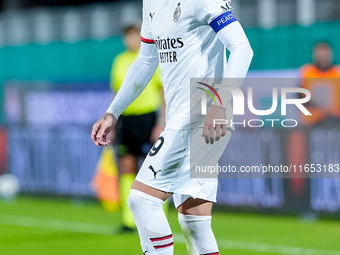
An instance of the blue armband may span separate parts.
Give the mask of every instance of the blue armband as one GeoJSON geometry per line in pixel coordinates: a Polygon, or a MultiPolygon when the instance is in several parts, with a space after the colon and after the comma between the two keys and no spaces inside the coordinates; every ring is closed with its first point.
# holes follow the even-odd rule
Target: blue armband
{"type": "Polygon", "coordinates": [[[221,29],[222,29],[232,23],[236,21],[238,21],[232,12],[233,11],[227,11],[220,15],[212,21],[211,20],[210,25],[217,34],[221,29]]]}

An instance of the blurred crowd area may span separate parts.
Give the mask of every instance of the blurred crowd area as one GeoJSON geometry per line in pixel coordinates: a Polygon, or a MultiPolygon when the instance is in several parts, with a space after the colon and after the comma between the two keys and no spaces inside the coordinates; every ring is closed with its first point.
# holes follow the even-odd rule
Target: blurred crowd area
{"type": "MultiPolygon", "coordinates": [[[[112,98],[112,93],[109,89],[110,71],[113,59],[125,49],[122,34],[124,27],[141,22],[142,1],[130,1],[0,0],[0,174],[7,172],[15,174],[19,180],[23,193],[46,193],[81,196],[94,196],[90,184],[102,150],[92,144],[89,136],[92,124],[104,113],[112,98]]],[[[233,0],[234,14],[244,27],[255,54],[249,76],[255,78],[299,79],[302,65],[313,62],[313,48],[317,42],[327,42],[332,49],[334,64],[340,63],[340,1],[334,0],[233,0]]],[[[227,154],[223,156],[223,163],[231,159],[235,165],[246,162],[238,156],[246,151],[250,153],[246,163],[295,164],[315,163],[328,164],[340,163],[340,133],[337,120],[329,119],[325,125],[303,127],[293,132],[279,129],[265,129],[259,131],[240,129],[234,135],[230,145],[237,154],[227,154]]],[[[302,175],[284,179],[221,179],[218,197],[222,204],[234,207],[250,207],[279,210],[286,212],[306,212],[310,211],[340,213],[340,179],[301,179],[302,175]]],[[[271,93],[260,89],[254,96],[258,107],[270,107],[271,93]]],[[[290,86],[302,86],[298,83],[289,81],[290,86]]]]}
{"type": "MultiPolygon", "coordinates": [[[[141,20],[140,14],[141,12],[142,1],[138,0],[132,1],[107,1],[75,0],[71,1],[61,0],[1,0],[0,29],[0,45],[17,45],[36,42],[37,43],[46,43],[54,41],[65,41],[72,42],[91,38],[94,39],[101,39],[120,34],[123,26],[129,23],[141,20]]],[[[279,26],[296,25],[309,26],[319,22],[326,22],[335,21],[340,19],[340,3],[336,0],[325,0],[321,1],[313,0],[233,0],[234,12],[245,28],[262,28],[269,29],[279,26]]]]}

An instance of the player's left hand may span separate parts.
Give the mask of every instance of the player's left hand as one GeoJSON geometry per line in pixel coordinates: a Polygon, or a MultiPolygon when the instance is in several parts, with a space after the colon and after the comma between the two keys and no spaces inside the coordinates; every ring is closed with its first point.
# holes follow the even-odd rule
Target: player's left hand
{"type": "Polygon", "coordinates": [[[214,120],[219,119],[226,119],[226,110],[225,108],[213,105],[209,110],[204,121],[203,134],[206,144],[213,144],[215,140],[216,141],[217,141],[222,137],[226,135],[226,124],[218,124],[216,123],[214,127],[214,120]]]}

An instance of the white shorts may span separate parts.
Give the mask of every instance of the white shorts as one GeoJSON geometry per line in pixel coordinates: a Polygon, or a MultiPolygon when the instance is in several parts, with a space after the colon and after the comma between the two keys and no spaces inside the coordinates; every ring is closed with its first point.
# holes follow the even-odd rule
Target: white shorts
{"type": "Polygon", "coordinates": [[[186,201],[189,197],[198,198],[213,202],[216,202],[217,188],[218,181],[216,174],[214,178],[190,178],[190,169],[193,165],[211,165],[215,166],[225,149],[232,133],[228,130],[226,135],[212,145],[205,144],[202,128],[198,128],[191,131],[189,130],[177,130],[167,129],[163,131],[144,161],[136,178],[136,180],[150,187],[166,192],[174,193],[173,197],[176,208],[186,201]],[[190,156],[190,145],[195,147],[196,155],[199,147],[199,155],[190,156]]]}

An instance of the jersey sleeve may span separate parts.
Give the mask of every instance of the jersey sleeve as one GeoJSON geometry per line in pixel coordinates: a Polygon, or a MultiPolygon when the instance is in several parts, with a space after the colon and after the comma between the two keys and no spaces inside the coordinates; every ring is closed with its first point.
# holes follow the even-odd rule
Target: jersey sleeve
{"type": "Polygon", "coordinates": [[[194,0],[197,19],[201,22],[209,24],[216,33],[217,33],[229,25],[237,20],[232,11],[231,0],[194,0]]]}
{"type": "Polygon", "coordinates": [[[140,95],[147,85],[153,76],[158,66],[159,61],[156,46],[142,43],[140,49],[138,56],[130,67],[118,92],[108,109],[107,112],[113,114],[117,119],[126,108],[140,95]]]}
{"type": "Polygon", "coordinates": [[[150,30],[150,20],[152,17],[152,13],[149,12],[148,4],[147,2],[149,1],[144,0],[143,3],[143,18],[141,30],[141,39],[143,43],[147,43],[152,44],[154,43],[154,40],[150,30]]]}

